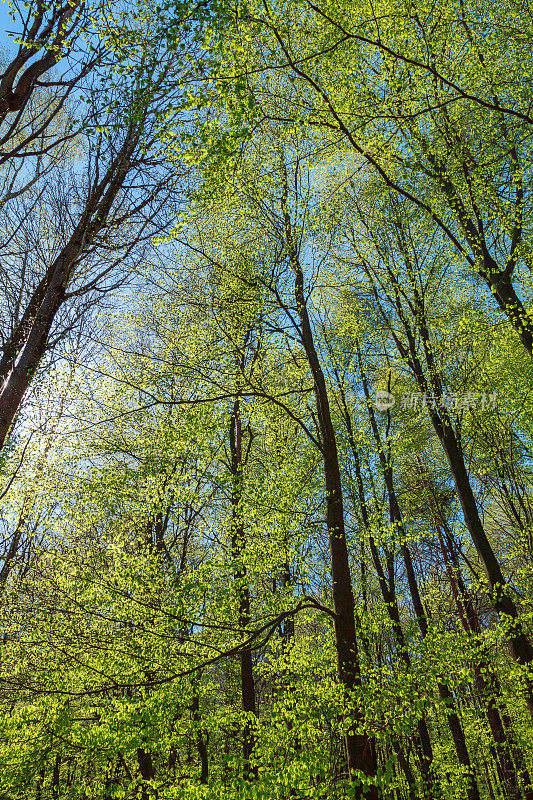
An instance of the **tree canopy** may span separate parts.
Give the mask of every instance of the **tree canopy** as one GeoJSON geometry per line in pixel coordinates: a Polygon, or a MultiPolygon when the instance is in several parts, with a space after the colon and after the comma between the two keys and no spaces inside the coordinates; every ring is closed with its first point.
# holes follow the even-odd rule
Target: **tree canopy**
{"type": "Polygon", "coordinates": [[[0,61],[0,800],[533,800],[533,257],[533,41],[530,6],[518,0],[448,0],[296,1],[63,2],[7,3],[12,23],[0,61]]]}

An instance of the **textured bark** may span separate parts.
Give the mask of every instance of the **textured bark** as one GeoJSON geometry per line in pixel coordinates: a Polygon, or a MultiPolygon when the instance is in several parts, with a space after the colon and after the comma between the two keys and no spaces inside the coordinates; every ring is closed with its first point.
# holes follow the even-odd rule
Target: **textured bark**
{"type": "Polygon", "coordinates": [[[2,349],[2,356],[0,359],[0,389],[14,366],[17,356],[25,342],[30,332],[33,323],[43,300],[53,274],[53,270],[48,270],[39,283],[33,292],[20,319],[5,342],[2,349]]]}
{"type": "Polygon", "coordinates": [[[504,274],[499,274],[495,279],[487,278],[486,282],[489,288],[495,297],[500,308],[505,314],[516,331],[521,342],[531,357],[533,357],[533,328],[531,324],[531,319],[517,294],[509,277],[504,274]]]}
{"type": "Polygon", "coordinates": [[[48,336],[55,317],[64,299],[68,277],[68,268],[74,257],[74,250],[68,250],[63,254],[64,258],[56,262],[56,268],[53,279],[31,326],[30,332],[21,355],[5,382],[0,393],[0,449],[4,443],[14,418],[31,383],[38,367],[46,351],[48,336]]]}

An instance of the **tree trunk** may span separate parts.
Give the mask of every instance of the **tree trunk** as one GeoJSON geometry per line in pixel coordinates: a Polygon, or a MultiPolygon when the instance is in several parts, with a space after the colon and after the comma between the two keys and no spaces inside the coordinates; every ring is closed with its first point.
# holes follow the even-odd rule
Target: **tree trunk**
{"type": "Polygon", "coordinates": [[[0,389],[0,450],[4,444],[14,419],[46,351],[49,334],[58,311],[63,303],[73,270],[83,252],[87,251],[95,236],[106,226],[113,203],[122,186],[129,169],[129,158],[138,141],[140,127],[137,133],[132,130],[130,136],[125,138],[123,145],[106,171],[102,179],[88,194],[86,205],[69,239],[36,289],[23,316],[24,323],[8,341],[6,359],[3,368],[8,371],[0,389]]]}
{"type": "Polygon", "coordinates": [[[199,696],[196,685],[194,688],[193,700],[191,705],[191,709],[194,723],[198,726],[196,738],[199,757],[200,757],[201,768],[200,783],[205,784],[207,783],[209,770],[207,746],[204,737],[203,733],[199,726],[201,719],[199,708],[199,696]]]}
{"type": "Polygon", "coordinates": [[[52,778],[52,782],[51,793],[54,800],[59,797],[60,791],[60,770],[62,759],[60,754],[57,754],[54,761],[53,773],[52,778]]]}
{"type": "MultiPolygon", "coordinates": [[[[494,608],[507,624],[507,636],[512,656],[517,663],[527,668],[533,661],[533,647],[526,636],[520,623],[518,610],[503,576],[500,565],[482,524],[466,467],[460,443],[455,433],[447,410],[429,407],[428,411],[431,422],[448,461],[467,528],[486,574],[491,598],[494,608]]],[[[414,284],[416,328],[420,336],[429,379],[427,379],[418,352],[415,334],[402,305],[396,276],[390,273],[395,293],[394,303],[408,342],[407,348],[396,336],[395,341],[401,355],[408,360],[410,368],[422,393],[430,392],[439,399],[443,393],[443,381],[434,359],[423,303],[414,284]]],[[[530,675],[526,674],[526,703],[533,721],[533,688],[530,675]]],[[[408,268],[412,270],[407,254],[404,254],[408,268]]]]}
{"type": "MultiPolygon", "coordinates": [[[[242,510],[243,490],[242,429],[240,410],[240,401],[238,397],[234,403],[230,421],[230,443],[232,486],[232,496],[231,500],[232,512],[231,547],[234,567],[234,579],[239,602],[238,623],[241,630],[245,633],[250,623],[250,603],[249,588],[246,582],[246,568],[243,562],[245,543],[244,523],[242,510]]],[[[242,649],[240,656],[242,709],[248,715],[256,715],[256,700],[251,647],[242,649]]],[[[258,774],[257,767],[252,768],[250,762],[254,747],[254,737],[252,725],[248,720],[243,728],[243,742],[244,774],[247,779],[257,778],[258,774]]]]}
{"type": "MultiPolygon", "coordinates": [[[[447,721],[454,744],[459,763],[464,766],[468,777],[467,792],[468,800],[479,800],[479,788],[471,764],[463,728],[454,707],[454,700],[453,695],[447,685],[439,680],[437,684],[440,698],[444,701],[447,711],[447,721]]],[[[402,553],[406,570],[410,592],[418,623],[423,639],[428,634],[427,618],[423,606],[409,549],[405,541],[402,545],[402,553]]]]}
{"type": "MultiPolygon", "coordinates": [[[[357,351],[362,384],[367,404],[370,422],[378,450],[381,465],[389,504],[389,516],[391,524],[395,526],[400,536],[402,554],[406,570],[409,588],[418,625],[423,638],[428,634],[427,616],[424,609],[409,549],[407,545],[402,515],[394,487],[393,466],[391,458],[387,459],[371,402],[369,389],[363,366],[359,347],[357,351]]],[[[437,686],[440,698],[444,701],[447,709],[447,721],[453,741],[459,763],[464,766],[467,777],[467,792],[468,800],[480,800],[479,789],[471,763],[464,733],[460,720],[454,709],[453,695],[446,684],[437,680],[437,686]]]]}
{"type": "MultiPolygon", "coordinates": [[[[155,779],[155,771],[152,759],[151,752],[142,748],[137,748],[137,758],[139,769],[143,783],[142,784],[142,800],[149,800],[151,796],[144,781],[150,781],[155,779]]],[[[157,800],[158,794],[157,790],[155,788],[152,792],[152,797],[157,800]]]]}
{"type": "MultiPolygon", "coordinates": [[[[370,549],[386,611],[391,621],[398,654],[408,671],[412,670],[411,658],[407,649],[403,630],[401,625],[395,590],[391,583],[387,581],[372,531],[370,523],[370,518],[366,501],[360,461],[353,433],[351,418],[342,387],[339,383],[339,388],[346,426],[356,472],[356,477],[361,515],[369,540],[370,549]]],[[[436,790],[432,773],[433,752],[427,722],[424,715],[417,724],[418,732],[418,751],[423,783],[424,794],[428,793],[430,797],[434,799],[436,790]]],[[[408,782],[409,777],[404,768],[408,782]]],[[[382,445],[378,439],[378,447],[382,445]]]]}
{"type": "MultiPolygon", "coordinates": [[[[285,194],[282,204],[287,252],[294,275],[294,294],[300,325],[300,335],[313,380],[324,472],[327,508],[326,519],[329,540],[333,603],[335,615],[334,624],[338,676],[346,691],[347,704],[353,704],[353,691],[361,685],[360,667],[355,625],[355,609],[344,520],[343,495],[336,438],[332,421],[327,388],[315,344],[307,309],[304,288],[304,278],[287,205],[288,183],[285,174],[285,194]]],[[[363,723],[364,715],[360,708],[354,708],[351,712],[356,721],[346,732],[345,743],[349,775],[355,780],[359,772],[367,776],[376,776],[377,766],[374,741],[365,733],[356,733],[354,729],[363,723]]],[[[370,787],[362,794],[370,800],[378,797],[377,787],[370,787]]]]}
{"type": "Polygon", "coordinates": [[[49,333],[55,317],[63,301],[65,293],[69,262],[68,258],[59,263],[47,292],[37,313],[27,340],[21,355],[5,382],[0,393],[0,449],[2,448],[15,416],[28,389],[45,352],[49,333]]]}

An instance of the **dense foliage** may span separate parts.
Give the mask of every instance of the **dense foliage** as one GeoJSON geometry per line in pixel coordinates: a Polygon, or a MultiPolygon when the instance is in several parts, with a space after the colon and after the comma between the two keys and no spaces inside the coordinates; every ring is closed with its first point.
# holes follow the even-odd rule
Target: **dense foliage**
{"type": "Polygon", "coordinates": [[[216,800],[533,800],[533,191],[533,32],[530,6],[520,0],[435,0],[246,2],[167,0],[163,3],[33,0],[23,5],[7,3],[13,29],[5,39],[0,89],[0,800],[216,800]]]}

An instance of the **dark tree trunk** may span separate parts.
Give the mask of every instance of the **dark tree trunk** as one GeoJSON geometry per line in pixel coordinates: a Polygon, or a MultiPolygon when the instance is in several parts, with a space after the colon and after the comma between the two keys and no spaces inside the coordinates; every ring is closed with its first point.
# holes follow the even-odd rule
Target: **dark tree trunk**
{"type": "Polygon", "coordinates": [[[22,326],[18,326],[8,343],[3,366],[4,378],[0,388],[0,450],[4,444],[14,419],[47,349],[49,335],[56,316],[64,301],[72,273],[81,255],[88,250],[96,235],[106,226],[110,212],[116,197],[122,187],[129,168],[129,158],[137,143],[139,134],[132,131],[99,183],[89,192],[86,205],[69,239],[36,289],[22,318],[22,326]]]}
{"type": "Polygon", "coordinates": [[[20,542],[26,521],[22,515],[18,522],[15,530],[11,538],[8,550],[3,559],[3,563],[0,572],[0,590],[7,580],[18,552],[20,542]]]}
{"type": "MultiPolygon", "coordinates": [[[[351,418],[342,387],[339,383],[339,388],[347,431],[355,467],[358,492],[358,497],[362,520],[368,536],[372,560],[375,568],[386,611],[391,621],[398,654],[409,672],[412,668],[411,659],[406,645],[404,633],[401,624],[394,586],[392,582],[387,580],[371,528],[369,512],[366,501],[360,461],[353,433],[351,418]]],[[[433,752],[427,722],[424,715],[418,722],[418,752],[421,772],[424,785],[422,790],[434,799],[436,790],[432,773],[433,752]]],[[[381,447],[379,432],[375,429],[378,436],[377,445],[381,447]]],[[[408,775],[403,769],[408,781],[408,775]]]]}
{"type": "Polygon", "coordinates": [[[54,761],[53,773],[52,778],[52,782],[51,793],[54,800],[59,797],[60,791],[60,770],[62,759],[60,754],[57,754],[54,761]]]}
{"type": "MultiPolygon", "coordinates": [[[[448,461],[467,528],[486,574],[492,603],[496,611],[507,622],[507,636],[513,658],[520,666],[528,667],[533,661],[533,648],[522,628],[518,611],[502,573],[500,565],[483,527],[465,463],[460,441],[456,435],[447,409],[428,408],[430,420],[448,461]]],[[[443,394],[443,380],[435,362],[423,303],[413,282],[415,321],[415,329],[411,325],[401,302],[397,277],[389,271],[395,294],[394,304],[406,336],[407,346],[395,335],[395,341],[400,353],[407,361],[421,391],[425,394],[429,392],[440,399],[443,394]],[[427,378],[419,356],[414,330],[418,331],[429,378],[427,378]]],[[[533,721],[533,688],[530,677],[526,676],[526,703],[533,721]]],[[[412,272],[412,266],[405,251],[406,267],[412,272]]]]}
{"type": "MultiPolygon", "coordinates": [[[[393,467],[392,458],[386,456],[381,436],[376,421],[366,377],[363,368],[361,355],[358,348],[359,367],[373,435],[377,446],[389,504],[389,516],[391,524],[396,527],[400,537],[401,549],[416,618],[423,638],[428,634],[427,616],[424,609],[409,549],[407,545],[402,515],[394,487],[393,467]]],[[[465,769],[467,776],[467,792],[468,800],[480,800],[479,789],[474,772],[472,768],[463,728],[454,707],[453,695],[445,683],[438,681],[437,686],[440,698],[444,701],[447,709],[447,721],[459,762],[465,769]]]]}
{"type": "Polygon", "coordinates": [[[198,725],[196,739],[199,757],[200,757],[201,768],[200,783],[205,784],[207,783],[209,771],[208,756],[207,747],[203,732],[199,726],[201,719],[199,708],[199,695],[196,687],[194,687],[194,693],[191,708],[193,720],[198,725]]]}
{"type": "Polygon", "coordinates": [[[5,382],[0,391],[0,449],[2,448],[15,416],[30,385],[37,369],[46,351],[48,336],[55,317],[63,301],[65,295],[68,265],[66,261],[59,265],[49,288],[34,320],[27,340],[21,355],[5,382]]]}
{"type": "Polygon", "coordinates": [[[398,760],[398,762],[405,776],[408,787],[408,792],[409,800],[418,800],[418,796],[416,780],[412,771],[407,757],[406,757],[400,744],[393,740],[393,748],[398,760]]]}
{"type": "MultiPolygon", "coordinates": [[[[292,682],[292,677],[290,669],[284,669],[280,682],[280,687],[285,695],[285,702],[290,716],[297,710],[297,701],[294,695],[294,688],[292,682]]],[[[294,616],[290,615],[285,620],[282,633],[283,637],[283,649],[287,657],[290,655],[295,635],[295,623],[294,616]]],[[[291,738],[291,746],[295,753],[300,753],[301,749],[301,742],[297,732],[294,731],[293,719],[289,716],[287,720],[287,729],[293,734],[291,738]]],[[[293,584],[289,563],[283,564],[282,581],[282,587],[286,592],[293,584]]],[[[298,790],[293,787],[289,787],[289,797],[298,797],[298,790]]]]}
{"type": "Polygon", "coordinates": [[[493,278],[485,277],[486,283],[496,299],[500,308],[505,314],[516,331],[521,342],[531,357],[533,357],[533,330],[530,317],[517,294],[510,278],[499,272],[493,278]]]}
{"type": "MultiPolygon", "coordinates": [[[[236,398],[233,408],[230,423],[230,443],[232,486],[232,525],[231,538],[232,558],[234,566],[234,579],[239,602],[238,623],[241,630],[245,633],[250,623],[250,601],[249,588],[246,581],[246,568],[243,562],[245,543],[244,523],[242,510],[243,486],[242,428],[239,398],[236,398]]],[[[242,649],[240,656],[241,672],[241,694],[243,711],[249,715],[256,715],[256,700],[251,647],[242,649]]],[[[257,778],[257,767],[252,768],[250,762],[254,747],[254,737],[252,725],[248,721],[243,728],[243,751],[245,776],[249,779],[257,778]]]]}
{"type": "MultiPolygon", "coordinates": [[[[468,776],[467,795],[470,800],[479,800],[479,790],[472,767],[464,733],[461,723],[455,709],[453,694],[445,683],[439,680],[437,684],[440,698],[444,701],[447,711],[447,721],[459,762],[465,769],[468,776]]],[[[418,623],[423,639],[427,635],[428,629],[427,619],[422,602],[414,569],[409,549],[405,541],[402,547],[402,553],[406,570],[410,592],[418,623]]]]}
{"type": "Polygon", "coordinates": [[[145,781],[150,781],[155,779],[155,770],[153,764],[151,752],[142,748],[137,748],[137,758],[139,769],[143,783],[142,784],[142,800],[150,800],[150,794],[151,794],[153,800],[157,800],[158,794],[157,789],[152,789],[150,793],[145,783],[145,781]]]}
{"type": "Polygon", "coordinates": [[[25,309],[21,318],[14,328],[12,332],[3,345],[2,356],[0,359],[0,388],[11,371],[16,359],[30,332],[31,328],[44,297],[53,273],[48,270],[35,289],[25,309]]]}
{"type": "MultiPolygon", "coordinates": [[[[288,184],[286,179],[282,207],[284,219],[285,246],[294,275],[294,294],[300,325],[300,335],[313,380],[321,448],[323,459],[327,509],[326,518],[330,550],[333,603],[335,615],[334,623],[338,676],[345,689],[348,703],[352,704],[351,694],[361,683],[359,656],[355,624],[355,609],[344,520],[343,495],[336,438],[332,420],[326,383],[316,348],[307,309],[304,288],[304,278],[287,204],[288,184]]],[[[364,721],[363,711],[356,707],[350,714],[356,718],[355,726],[350,726],[345,736],[345,743],[349,775],[355,777],[361,772],[368,776],[376,776],[377,764],[374,741],[365,734],[356,733],[354,729],[364,721]]],[[[369,787],[366,793],[367,800],[373,800],[378,797],[377,787],[369,787]]]]}
{"type": "Polygon", "coordinates": [[[42,800],[42,793],[45,775],[45,767],[43,766],[39,772],[37,779],[36,784],[35,800],[42,800]]]}

